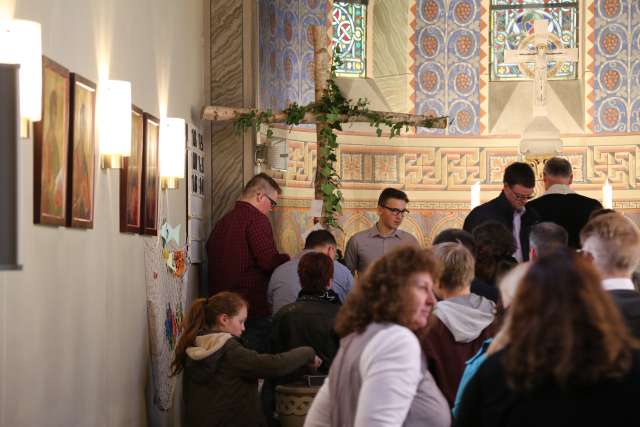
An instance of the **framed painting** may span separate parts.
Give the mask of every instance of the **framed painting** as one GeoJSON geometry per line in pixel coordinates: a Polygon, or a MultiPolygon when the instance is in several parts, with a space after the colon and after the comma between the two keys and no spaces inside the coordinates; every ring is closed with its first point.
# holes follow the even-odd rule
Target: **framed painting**
{"type": "Polygon", "coordinates": [[[40,122],[36,122],[34,128],[34,223],[38,224],[61,225],[66,225],[67,211],[67,186],[69,118],[69,71],[65,68],[46,57],[43,57],[43,69],[42,118],[40,122]]]}
{"type": "Polygon", "coordinates": [[[142,203],[143,208],[142,225],[142,233],[149,235],[157,235],[158,227],[158,207],[159,185],[159,120],[153,116],[147,113],[143,113],[143,156],[142,203]]]}
{"type": "Polygon", "coordinates": [[[123,166],[120,173],[120,232],[138,233],[142,233],[142,183],[143,177],[142,173],[143,169],[144,127],[143,111],[139,108],[132,105],[132,138],[131,155],[123,160],[123,166]]]}
{"type": "Polygon", "coordinates": [[[68,166],[69,182],[67,196],[67,226],[82,228],[93,228],[95,167],[95,126],[96,84],[77,74],[70,73],[70,89],[69,144],[68,166]]]}

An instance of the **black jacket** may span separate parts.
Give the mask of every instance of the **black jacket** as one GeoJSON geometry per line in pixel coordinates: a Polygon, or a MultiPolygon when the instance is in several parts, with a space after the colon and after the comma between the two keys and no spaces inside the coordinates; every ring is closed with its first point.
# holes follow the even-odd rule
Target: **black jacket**
{"type": "Polygon", "coordinates": [[[456,421],[454,427],[538,427],[606,426],[611,427],[626,427],[638,424],[637,402],[640,397],[640,352],[634,351],[632,369],[626,376],[618,381],[604,381],[593,385],[563,389],[550,382],[543,385],[530,392],[516,392],[508,385],[503,360],[505,351],[500,351],[486,359],[465,389],[456,421]]]}
{"type": "MultiPolygon", "coordinates": [[[[513,216],[514,210],[504,194],[502,191],[499,196],[473,209],[467,216],[464,222],[463,229],[471,234],[474,228],[483,223],[489,221],[495,221],[504,224],[509,230],[513,231],[513,216]]],[[[521,219],[520,239],[520,243],[524,260],[528,260],[529,254],[529,234],[531,226],[540,221],[536,211],[527,204],[525,212],[521,219]]]]}
{"type": "Polygon", "coordinates": [[[609,293],[619,308],[631,333],[637,338],[640,338],[640,293],[634,290],[611,290],[609,293]]]}
{"type": "Polygon", "coordinates": [[[579,236],[580,231],[589,220],[589,215],[594,211],[603,207],[598,200],[574,193],[568,194],[546,194],[526,204],[527,209],[532,208],[539,214],[540,221],[556,223],[564,228],[568,232],[569,238],[568,242],[569,246],[577,249],[581,247],[579,236]]]}
{"type": "Polygon", "coordinates": [[[299,346],[309,346],[313,348],[318,356],[323,362],[318,372],[322,374],[327,374],[330,366],[338,350],[340,340],[335,332],[335,319],[340,306],[340,301],[338,297],[333,291],[329,290],[326,296],[306,295],[303,289],[296,301],[281,308],[273,318],[271,351],[276,353],[283,352],[299,346]]]}

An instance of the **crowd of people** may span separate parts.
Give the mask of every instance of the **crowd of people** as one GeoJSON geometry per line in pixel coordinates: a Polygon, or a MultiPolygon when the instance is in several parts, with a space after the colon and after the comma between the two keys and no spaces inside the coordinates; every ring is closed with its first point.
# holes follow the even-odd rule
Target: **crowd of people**
{"type": "Polygon", "coordinates": [[[274,397],[277,385],[295,383],[310,375],[325,377],[306,417],[305,426],[557,426],[588,425],[627,426],[634,423],[634,402],[640,395],[640,295],[632,279],[640,261],[640,231],[631,219],[571,190],[572,168],[564,158],[551,158],[544,166],[545,193],[534,199],[535,175],[528,163],[514,162],[505,169],[502,190],[498,197],[470,211],[462,229],[444,229],[426,249],[412,235],[399,229],[411,203],[404,192],[389,187],[380,193],[377,224],[354,235],[347,241],[344,259],[339,259],[336,239],[329,230],[319,229],[307,234],[303,251],[292,258],[278,252],[267,215],[277,204],[281,189],[271,177],[261,173],[248,182],[238,203],[215,226],[208,241],[209,296],[194,301],[187,314],[173,364],[173,375],[183,373],[187,426],[278,426],[274,397]]]}

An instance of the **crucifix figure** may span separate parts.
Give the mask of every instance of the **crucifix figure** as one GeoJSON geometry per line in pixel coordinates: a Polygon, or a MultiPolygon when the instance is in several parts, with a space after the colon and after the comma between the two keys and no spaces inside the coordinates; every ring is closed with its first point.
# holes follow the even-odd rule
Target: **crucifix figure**
{"type": "Polygon", "coordinates": [[[578,62],[578,49],[574,48],[563,48],[560,40],[555,34],[548,32],[548,20],[534,20],[534,33],[524,38],[520,44],[520,48],[516,50],[506,49],[504,56],[504,63],[519,64],[523,70],[533,78],[533,88],[534,92],[533,103],[533,115],[538,116],[546,114],[545,106],[547,87],[548,65],[549,61],[554,61],[557,69],[562,62],[578,62]],[[531,63],[535,63],[535,68],[533,73],[526,67],[531,63]],[[551,50],[548,49],[549,41],[553,42],[557,48],[551,50]],[[529,48],[532,43],[534,49],[529,48]]]}

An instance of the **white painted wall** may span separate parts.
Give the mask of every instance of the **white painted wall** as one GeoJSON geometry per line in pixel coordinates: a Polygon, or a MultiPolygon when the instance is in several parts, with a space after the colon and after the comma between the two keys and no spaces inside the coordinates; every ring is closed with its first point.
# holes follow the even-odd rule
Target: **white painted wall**
{"type": "MultiPolygon", "coordinates": [[[[82,230],[33,225],[33,141],[24,139],[21,143],[21,258],[24,268],[22,272],[0,272],[0,426],[116,426],[179,425],[179,409],[161,415],[148,400],[150,381],[143,246],[144,237],[119,233],[119,174],[96,169],[94,230],[82,230]]],[[[70,69],[98,82],[99,61],[109,57],[111,78],[132,81],[134,103],[158,117],[162,113],[187,119],[197,115],[204,102],[204,23],[203,0],[0,0],[0,11],[13,13],[16,18],[36,20],[42,24],[44,54],[70,69]]],[[[161,194],[160,199],[170,223],[186,223],[185,189],[183,184],[179,191],[161,194]]],[[[197,274],[192,268],[189,294],[193,296],[197,274]]]]}

